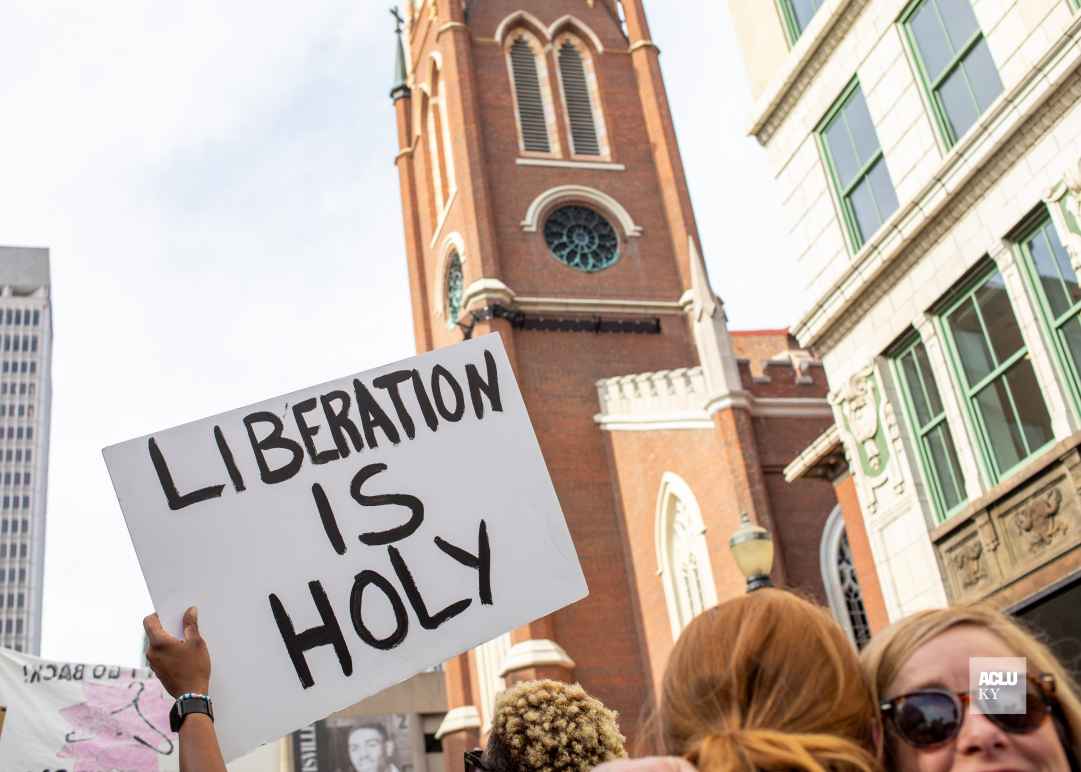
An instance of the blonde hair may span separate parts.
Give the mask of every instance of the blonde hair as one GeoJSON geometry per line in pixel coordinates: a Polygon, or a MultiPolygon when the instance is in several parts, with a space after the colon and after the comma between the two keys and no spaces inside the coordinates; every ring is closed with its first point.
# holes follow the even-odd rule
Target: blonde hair
{"type": "Polygon", "coordinates": [[[666,668],[658,710],[652,720],[655,742],[662,753],[683,756],[705,772],[727,772],[783,769],[816,772],[835,770],[870,772],[881,768],[873,752],[878,712],[860,673],[855,648],[826,611],[791,593],[775,589],[764,589],[727,601],[693,619],[676,643],[666,668]]]}
{"type": "Polygon", "coordinates": [[[1047,646],[1017,620],[985,603],[919,611],[899,621],[875,635],[860,657],[860,665],[870,685],[876,704],[881,701],[907,661],[924,644],[955,627],[966,625],[986,630],[998,638],[1017,656],[1027,658],[1029,675],[1048,673],[1054,677],[1056,686],[1055,697],[1060,707],[1060,720],[1066,724],[1060,728],[1068,734],[1063,738],[1063,746],[1076,757],[1081,756],[1081,701],[1078,696],[1078,685],[1047,646]]]}
{"type": "Polygon", "coordinates": [[[504,767],[541,772],[556,772],[560,770],[573,770],[585,772],[606,761],[625,757],[624,737],[619,730],[616,713],[591,696],[578,684],[568,684],[552,680],[525,681],[509,688],[496,698],[492,726],[485,758],[497,768],[504,767]]]}

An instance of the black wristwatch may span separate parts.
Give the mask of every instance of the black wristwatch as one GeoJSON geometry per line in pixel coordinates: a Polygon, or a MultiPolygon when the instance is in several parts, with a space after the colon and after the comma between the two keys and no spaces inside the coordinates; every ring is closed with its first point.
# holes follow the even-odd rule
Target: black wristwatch
{"type": "Polygon", "coordinates": [[[189,715],[197,713],[205,714],[213,721],[212,703],[207,695],[195,693],[186,693],[179,696],[170,711],[170,728],[173,733],[178,732],[185,718],[189,715]]]}

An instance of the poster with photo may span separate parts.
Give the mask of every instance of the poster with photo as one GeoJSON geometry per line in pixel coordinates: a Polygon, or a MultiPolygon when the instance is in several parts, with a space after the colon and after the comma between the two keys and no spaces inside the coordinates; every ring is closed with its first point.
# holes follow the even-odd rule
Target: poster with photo
{"type": "Polygon", "coordinates": [[[377,716],[330,717],[303,728],[293,733],[293,755],[295,772],[412,772],[414,767],[409,718],[405,713],[377,716]]]}

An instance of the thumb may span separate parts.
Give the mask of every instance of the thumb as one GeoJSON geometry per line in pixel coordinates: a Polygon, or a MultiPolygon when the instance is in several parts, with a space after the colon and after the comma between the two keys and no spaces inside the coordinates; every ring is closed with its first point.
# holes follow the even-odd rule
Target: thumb
{"type": "Polygon", "coordinates": [[[200,635],[198,624],[196,607],[189,607],[186,611],[183,617],[182,623],[184,638],[187,641],[198,639],[200,635]]]}

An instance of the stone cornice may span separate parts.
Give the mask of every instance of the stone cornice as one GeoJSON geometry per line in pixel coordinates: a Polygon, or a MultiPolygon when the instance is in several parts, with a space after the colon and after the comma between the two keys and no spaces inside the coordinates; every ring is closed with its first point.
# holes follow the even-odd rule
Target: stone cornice
{"type": "Polygon", "coordinates": [[[752,120],[747,133],[756,137],[762,145],[766,145],[778,128],[788,116],[850,29],[869,0],[827,0],[826,7],[821,8],[790,51],[783,68],[757,100],[752,110],[752,120]]]}
{"type": "Polygon", "coordinates": [[[785,468],[783,473],[786,481],[790,483],[801,478],[810,470],[832,453],[837,452],[841,447],[841,440],[836,424],[831,424],[829,428],[806,448],[785,468]]]}
{"type": "Polygon", "coordinates": [[[472,705],[465,705],[453,708],[447,712],[435,734],[435,739],[441,739],[447,735],[463,731],[474,730],[479,730],[481,726],[480,716],[476,707],[472,705]]]}
{"type": "Polygon", "coordinates": [[[906,204],[897,210],[851,261],[846,270],[791,329],[802,347],[814,346],[820,355],[831,350],[840,338],[861,320],[877,300],[886,294],[983,196],[1023,154],[1049,130],[1053,123],[1081,98],[1081,76],[1076,72],[1081,61],[1081,15],[1077,18],[1023,80],[998,99],[976,125],[943,159],[938,173],[906,204]]]}

